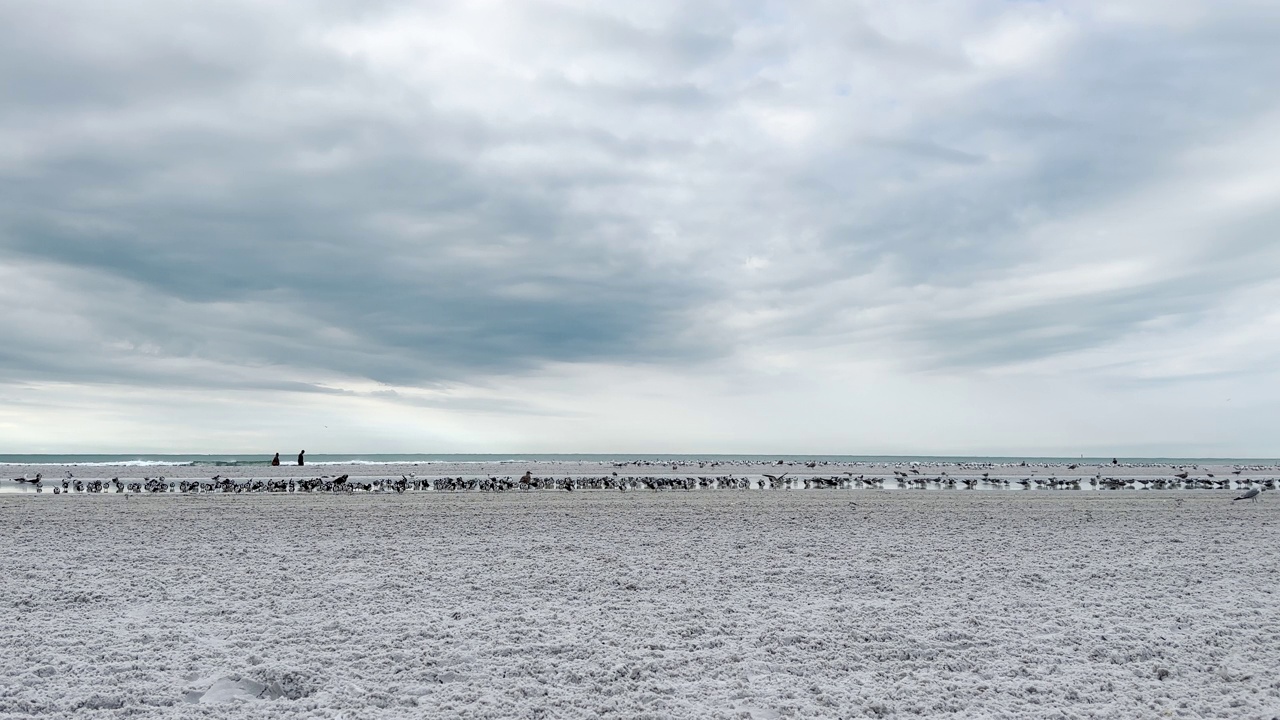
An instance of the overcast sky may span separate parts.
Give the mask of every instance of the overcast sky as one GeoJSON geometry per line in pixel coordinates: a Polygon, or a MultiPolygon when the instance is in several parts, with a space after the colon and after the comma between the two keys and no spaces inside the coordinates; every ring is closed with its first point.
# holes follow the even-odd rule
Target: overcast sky
{"type": "Polygon", "coordinates": [[[1280,450],[1280,3],[1164,0],[1100,2],[374,2],[17,1],[0,7],[0,452],[684,452],[1122,455],[1276,457],[1280,450]]]}

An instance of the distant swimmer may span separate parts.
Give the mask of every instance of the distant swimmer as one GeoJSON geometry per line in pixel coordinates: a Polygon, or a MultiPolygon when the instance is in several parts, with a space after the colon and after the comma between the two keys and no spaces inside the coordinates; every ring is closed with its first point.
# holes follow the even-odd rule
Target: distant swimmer
{"type": "Polygon", "coordinates": [[[271,466],[277,466],[281,465],[280,458],[278,451],[271,462],[271,466]]]}
{"type": "Polygon", "coordinates": [[[305,449],[299,453],[297,460],[297,466],[304,466],[304,459],[305,449]]]}

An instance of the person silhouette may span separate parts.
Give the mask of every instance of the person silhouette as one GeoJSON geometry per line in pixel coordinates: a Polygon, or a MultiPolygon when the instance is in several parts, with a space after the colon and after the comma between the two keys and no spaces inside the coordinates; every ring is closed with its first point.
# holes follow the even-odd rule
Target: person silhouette
{"type": "Polygon", "coordinates": [[[280,459],[278,451],[272,460],[270,464],[273,466],[278,466],[281,464],[280,459]]]}
{"type": "Polygon", "coordinates": [[[304,459],[305,449],[299,453],[297,461],[298,466],[304,466],[304,459]]]}

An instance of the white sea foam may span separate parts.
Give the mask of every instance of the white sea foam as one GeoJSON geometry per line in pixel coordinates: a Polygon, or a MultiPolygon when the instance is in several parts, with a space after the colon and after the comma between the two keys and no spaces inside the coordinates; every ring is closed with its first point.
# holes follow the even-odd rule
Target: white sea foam
{"type": "Polygon", "coordinates": [[[150,460],[136,459],[126,460],[116,460],[96,462],[90,461],[78,462],[14,462],[0,463],[0,467],[33,467],[37,468],[86,467],[183,467],[192,466],[197,463],[190,461],[172,460],[150,460]]]}

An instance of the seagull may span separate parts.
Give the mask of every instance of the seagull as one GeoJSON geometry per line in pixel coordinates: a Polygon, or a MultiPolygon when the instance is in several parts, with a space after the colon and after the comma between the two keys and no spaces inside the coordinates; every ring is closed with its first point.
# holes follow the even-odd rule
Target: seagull
{"type": "Polygon", "coordinates": [[[1239,500],[1247,499],[1252,502],[1256,502],[1258,497],[1263,490],[1259,488],[1251,488],[1241,495],[1233,499],[1233,502],[1239,500]]]}

